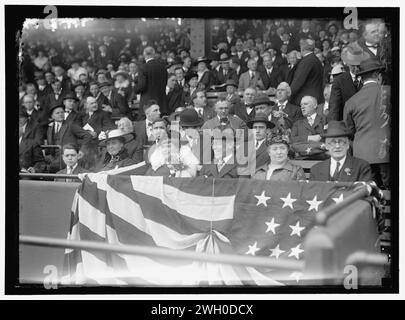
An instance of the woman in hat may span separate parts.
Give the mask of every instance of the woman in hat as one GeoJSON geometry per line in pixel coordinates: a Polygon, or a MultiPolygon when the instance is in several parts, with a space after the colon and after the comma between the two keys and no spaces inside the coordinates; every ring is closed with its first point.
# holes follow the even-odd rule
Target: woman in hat
{"type": "Polygon", "coordinates": [[[191,104],[191,102],[194,98],[196,94],[198,85],[198,74],[194,72],[186,73],[185,80],[188,85],[188,88],[186,93],[185,94],[185,104],[187,105],[191,104]]]}
{"type": "Polygon", "coordinates": [[[305,180],[306,178],[305,174],[301,166],[295,165],[290,162],[288,158],[289,148],[289,144],[285,137],[281,136],[275,136],[267,141],[267,151],[270,157],[270,161],[262,166],[256,169],[256,171],[252,178],[262,180],[278,181],[282,181],[305,180]]]}
{"type": "Polygon", "coordinates": [[[213,77],[210,71],[207,66],[207,63],[211,62],[210,61],[210,60],[204,57],[199,57],[195,63],[197,65],[198,85],[200,88],[204,89],[209,90],[214,81],[213,77]]]}
{"type": "Polygon", "coordinates": [[[100,147],[106,147],[106,152],[105,156],[97,167],[95,172],[106,171],[118,168],[129,166],[136,162],[130,157],[126,148],[125,149],[125,144],[134,138],[132,134],[128,134],[124,131],[120,129],[115,129],[106,132],[105,137],[99,144],[100,147]]]}

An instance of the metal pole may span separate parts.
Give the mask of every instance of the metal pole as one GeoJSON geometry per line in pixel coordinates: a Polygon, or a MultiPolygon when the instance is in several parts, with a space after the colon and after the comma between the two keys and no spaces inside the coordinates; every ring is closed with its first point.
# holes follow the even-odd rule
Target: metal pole
{"type": "Polygon", "coordinates": [[[138,255],[162,257],[185,260],[191,260],[216,263],[246,266],[262,267],[269,268],[298,271],[304,269],[304,261],[292,261],[285,259],[274,259],[266,257],[252,257],[241,255],[222,254],[216,255],[204,253],[200,253],[162,248],[131,245],[117,245],[101,243],[89,241],[76,241],[61,239],[44,237],[28,236],[21,235],[19,238],[21,244],[48,247],[79,249],[90,251],[94,251],[138,255]]]}
{"type": "Polygon", "coordinates": [[[368,196],[370,194],[369,193],[366,187],[362,187],[362,188],[356,191],[350,195],[341,202],[323,209],[324,210],[320,211],[316,217],[316,223],[319,225],[326,225],[327,222],[329,218],[342,209],[353,203],[358,200],[362,199],[368,196]]]}
{"type": "Polygon", "coordinates": [[[362,251],[358,251],[349,255],[346,260],[346,265],[357,265],[361,264],[368,265],[376,265],[378,266],[387,265],[389,262],[388,256],[384,254],[369,253],[362,251]]]}

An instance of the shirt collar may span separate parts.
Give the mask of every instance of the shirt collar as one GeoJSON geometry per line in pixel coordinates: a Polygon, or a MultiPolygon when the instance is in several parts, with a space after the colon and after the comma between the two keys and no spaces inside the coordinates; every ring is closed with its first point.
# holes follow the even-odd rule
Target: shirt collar
{"type": "MultiPolygon", "coordinates": [[[[340,169],[342,168],[343,164],[344,164],[347,157],[347,154],[345,157],[339,160],[340,165],[340,169]]],[[[334,165],[332,166],[336,167],[337,161],[338,160],[336,160],[331,157],[330,160],[331,158],[331,166],[334,165]]]]}
{"type": "Polygon", "coordinates": [[[377,83],[377,81],[373,80],[368,80],[364,82],[363,85],[364,86],[369,83],[377,83]]]}
{"type": "Polygon", "coordinates": [[[316,112],[310,116],[307,117],[307,119],[310,118],[313,120],[315,120],[317,113],[316,112]]]}

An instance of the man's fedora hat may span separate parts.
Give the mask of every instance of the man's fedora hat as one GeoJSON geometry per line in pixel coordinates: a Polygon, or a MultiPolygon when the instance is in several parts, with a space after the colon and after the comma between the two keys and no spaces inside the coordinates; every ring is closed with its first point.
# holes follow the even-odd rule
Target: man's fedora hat
{"type": "Polygon", "coordinates": [[[180,66],[183,65],[183,62],[181,58],[179,57],[175,57],[174,60],[167,64],[167,68],[169,68],[173,66],[178,65],[180,66]]]}
{"type": "Polygon", "coordinates": [[[187,108],[181,112],[179,116],[180,116],[179,126],[183,127],[198,127],[203,125],[204,121],[198,114],[196,110],[193,108],[187,108]]]}
{"type": "Polygon", "coordinates": [[[112,129],[114,130],[107,131],[106,134],[106,138],[100,141],[99,146],[106,146],[107,141],[114,139],[118,139],[121,140],[124,144],[132,140],[133,138],[133,134],[129,133],[125,133],[123,130],[119,129],[112,129]]]}
{"type": "Polygon", "coordinates": [[[63,101],[70,99],[77,101],[79,101],[79,100],[76,96],[75,94],[71,93],[67,93],[63,99],[63,101]]]}
{"type": "Polygon", "coordinates": [[[228,79],[225,84],[225,87],[230,86],[235,86],[233,87],[238,88],[238,85],[235,80],[229,79],[228,79]]]}
{"type": "Polygon", "coordinates": [[[370,58],[370,55],[366,52],[360,47],[357,42],[353,42],[342,49],[341,56],[342,61],[346,64],[349,65],[360,65],[361,62],[370,58]]]}
{"type": "Polygon", "coordinates": [[[360,76],[361,75],[372,72],[376,71],[380,71],[384,69],[384,67],[379,60],[378,60],[374,58],[371,58],[361,62],[360,65],[359,70],[356,75],[360,76]]]}
{"type": "Polygon", "coordinates": [[[224,63],[230,63],[231,59],[226,53],[222,53],[224,54],[221,54],[221,59],[220,57],[219,62],[224,63]]]}
{"type": "Polygon", "coordinates": [[[275,102],[270,100],[266,93],[258,93],[255,98],[252,104],[250,105],[253,107],[258,106],[256,105],[261,105],[266,104],[264,105],[274,106],[275,104],[275,102]]]}
{"type": "Polygon", "coordinates": [[[128,79],[128,73],[124,71],[119,71],[114,74],[114,78],[116,78],[118,76],[122,76],[126,79],[128,79]]]}
{"type": "Polygon", "coordinates": [[[254,123],[260,122],[266,124],[267,128],[271,129],[275,127],[275,125],[273,122],[269,121],[265,114],[261,113],[257,113],[259,114],[256,114],[255,118],[247,122],[247,124],[248,128],[252,128],[254,123]]]}
{"type": "Polygon", "coordinates": [[[321,134],[322,139],[323,138],[338,137],[352,137],[352,133],[348,130],[344,122],[342,121],[337,121],[333,120],[328,123],[328,128],[326,133],[321,134]]]}
{"type": "Polygon", "coordinates": [[[53,113],[54,110],[60,107],[61,108],[64,110],[65,110],[65,106],[63,104],[59,103],[55,103],[50,107],[49,112],[49,116],[51,117],[53,113]]]}
{"type": "Polygon", "coordinates": [[[112,86],[112,83],[109,81],[105,81],[98,84],[99,89],[104,88],[102,87],[112,86]]]}

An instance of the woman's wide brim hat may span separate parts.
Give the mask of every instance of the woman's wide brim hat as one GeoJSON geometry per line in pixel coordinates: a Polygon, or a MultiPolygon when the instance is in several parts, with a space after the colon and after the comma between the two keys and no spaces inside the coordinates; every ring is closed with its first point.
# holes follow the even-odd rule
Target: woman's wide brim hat
{"type": "Polygon", "coordinates": [[[118,139],[126,143],[132,140],[133,138],[133,134],[124,132],[123,130],[119,129],[112,129],[114,130],[107,131],[106,134],[106,138],[102,140],[99,142],[99,146],[106,146],[107,142],[113,139],[118,139]]]}

